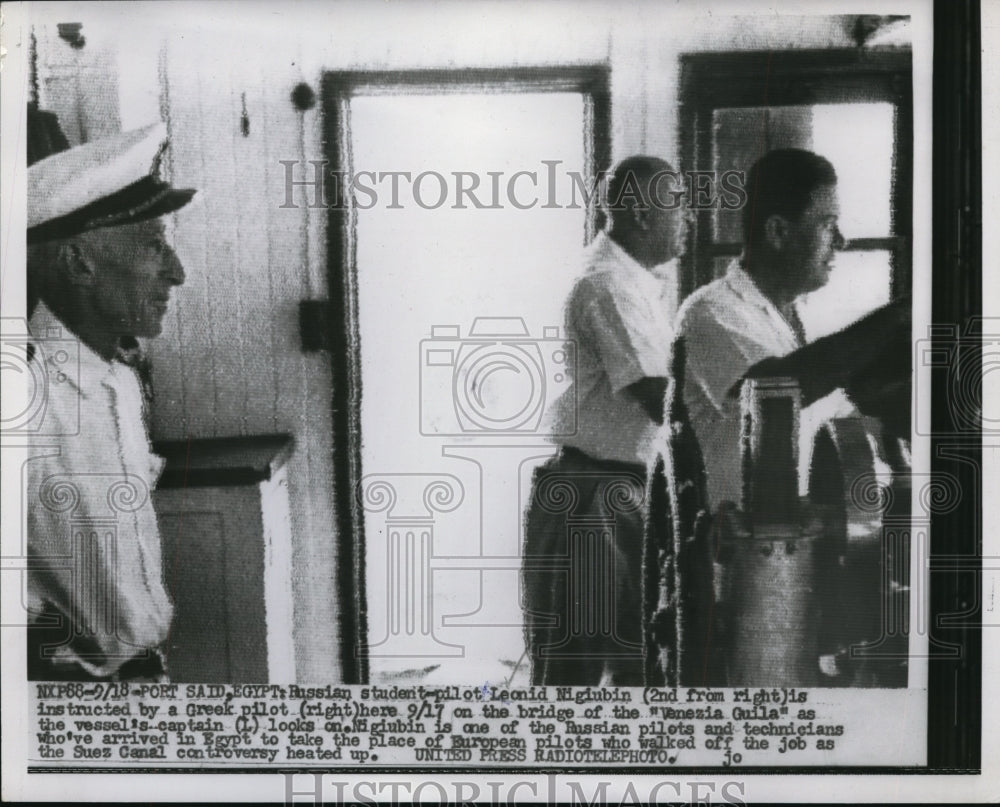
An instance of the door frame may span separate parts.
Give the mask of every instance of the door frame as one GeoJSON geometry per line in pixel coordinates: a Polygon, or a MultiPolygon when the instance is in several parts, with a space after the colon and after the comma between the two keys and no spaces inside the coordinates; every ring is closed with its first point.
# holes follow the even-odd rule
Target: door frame
{"type": "MultiPolygon", "coordinates": [[[[341,193],[342,183],[331,189],[336,198],[327,197],[328,341],[332,371],[333,480],[337,554],[336,585],[341,671],[344,684],[367,684],[369,671],[365,650],[368,630],[365,555],[364,516],[359,493],[362,476],[361,408],[363,400],[356,241],[357,212],[351,204],[350,194],[341,193]]],[[[330,71],[323,73],[321,89],[324,149],[329,173],[338,177],[351,176],[350,100],[355,96],[383,94],[522,93],[581,93],[585,102],[585,166],[590,182],[611,167],[610,70],[608,64],[575,66],[369,71],[330,71]]],[[[588,210],[587,237],[593,236],[598,213],[592,204],[588,210]]]]}

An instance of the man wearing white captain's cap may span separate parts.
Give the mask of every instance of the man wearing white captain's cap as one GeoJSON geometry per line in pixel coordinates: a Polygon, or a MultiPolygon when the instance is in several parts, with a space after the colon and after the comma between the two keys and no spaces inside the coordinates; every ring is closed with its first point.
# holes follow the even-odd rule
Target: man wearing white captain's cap
{"type": "Polygon", "coordinates": [[[30,680],[163,680],[166,674],[162,650],[169,635],[173,606],[164,587],[161,543],[151,496],[163,462],[151,451],[139,378],[122,359],[122,346],[160,333],[172,289],[184,282],[184,270],[166,240],[160,216],[185,206],[195,191],[175,189],[159,178],[159,163],[167,143],[162,123],[56,153],[28,168],[28,284],[39,300],[29,323],[36,347],[34,359],[49,376],[43,426],[35,442],[47,448],[28,463],[28,674],[30,680]],[[68,344],[73,344],[71,360],[46,347],[68,344]]]}

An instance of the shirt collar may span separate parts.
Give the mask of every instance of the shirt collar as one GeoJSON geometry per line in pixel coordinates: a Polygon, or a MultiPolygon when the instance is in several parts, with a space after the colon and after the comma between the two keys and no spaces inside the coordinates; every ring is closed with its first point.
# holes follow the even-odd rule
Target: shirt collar
{"type": "Polygon", "coordinates": [[[735,293],[747,302],[769,311],[779,312],[772,301],[764,295],[752,277],[741,265],[737,258],[730,265],[726,274],[726,282],[735,293]]]}
{"type": "Polygon", "coordinates": [[[753,278],[742,266],[739,259],[734,259],[727,271],[725,278],[727,284],[734,293],[746,302],[761,309],[774,321],[783,325],[792,337],[796,344],[799,344],[799,337],[786,318],[777,307],[760,289],[753,278]]]}
{"type": "Polygon", "coordinates": [[[114,373],[114,362],[105,360],[77,336],[43,302],[39,301],[30,319],[29,328],[36,341],[40,343],[42,355],[46,354],[48,347],[58,341],[72,344],[71,363],[78,357],[77,365],[69,367],[69,373],[60,368],[69,383],[86,397],[92,394],[97,386],[108,380],[114,373]]]}
{"type": "Polygon", "coordinates": [[[594,240],[594,255],[595,259],[591,265],[595,268],[604,268],[615,267],[625,271],[630,274],[637,273],[646,277],[653,278],[652,274],[623,249],[619,244],[612,239],[607,231],[601,231],[594,240]]]}

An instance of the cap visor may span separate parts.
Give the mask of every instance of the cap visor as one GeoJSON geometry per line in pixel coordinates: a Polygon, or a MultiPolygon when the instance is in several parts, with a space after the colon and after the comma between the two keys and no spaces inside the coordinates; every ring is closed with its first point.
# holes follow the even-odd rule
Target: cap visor
{"type": "Polygon", "coordinates": [[[175,211],[186,205],[196,193],[196,189],[173,189],[149,177],[124,190],[73,213],[29,228],[27,232],[27,243],[31,244],[70,237],[83,232],[127,225],[159,217],[175,211]]]}

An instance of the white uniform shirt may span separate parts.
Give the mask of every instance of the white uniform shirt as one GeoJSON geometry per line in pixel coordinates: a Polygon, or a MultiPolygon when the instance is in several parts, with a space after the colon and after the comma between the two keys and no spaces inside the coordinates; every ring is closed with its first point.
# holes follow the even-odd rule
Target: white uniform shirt
{"type": "Polygon", "coordinates": [[[652,459],[658,428],[638,402],[623,389],[645,377],[667,377],[672,331],[670,326],[673,296],[669,284],[639,264],[605,233],[599,234],[585,253],[585,273],[577,280],[565,307],[566,336],[575,343],[576,367],[570,386],[554,403],[548,415],[555,434],[566,434],[576,406],[576,433],[555,439],[560,443],[576,448],[597,459],[646,464],[652,459]]]}
{"type": "Polygon", "coordinates": [[[751,277],[734,261],[724,276],[695,291],[683,304],[678,313],[676,327],[678,337],[684,337],[686,350],[684,400],[705,461],[709,501],[713,510],[725,499],[740,504],[741,484],[739,398],[726,395],[752,365],[766,358],[784,356],[798,348],[800,344],[791,326],[774,305],[759,289],[751,277]]]}
{"type": "MultiPolygon", "coordinates": [[[[50,371],[43,427],[33,440],[34,458],[27,463],[28,550],[34,567],[29,574],[29,605],[33,611],[58,611],[82,635],[78,647],[94,647],[81,657],[67,646],[58,649],[55,661],[76,662],[95,676],[111,675],[125,661],[167,640],[173,607],[163,584],[162,548],[151,496],[164,461],[152,453],[142,414],[142,394],[136,372],[120,362],[105,360],[79,341],[79,367],[59,365],[62,376],[50,371]]],[[[46,361],[46,339],[59,332],[63,340],[74,336],[42,302],[31,318],[31,331],[38,339],[37,363],[46,361]]]]}

